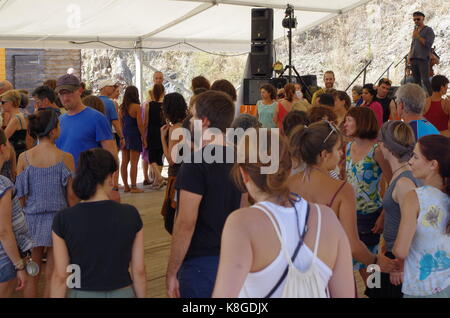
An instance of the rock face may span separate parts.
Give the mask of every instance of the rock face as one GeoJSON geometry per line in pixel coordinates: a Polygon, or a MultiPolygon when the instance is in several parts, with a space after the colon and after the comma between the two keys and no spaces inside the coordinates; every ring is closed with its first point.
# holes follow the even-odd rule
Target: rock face
{"type": "MultiPolygon", "coordinates": [[[[191,95],[190,88],[192,78],[199,75],[203,75],[209,79],[211,83],[218,79],[227,79],[237,87],[240,83],[247,56],[233,57],[223,57],[200,52],[172,51],[152,51],[144,50],[143,57],[143,72],[144,82],[143,86],[146,91],[151,88],[153,73],[158,70],[163,71],[165,78],[165,86],[167,91],[177,91],[182,94],[187,98],[191,95]]],[[[134,54],[133,50],[94,50],[90,49],[81,51],[83,61],[82,66],[82,79],[95,90],[97,81],[106,78],[112,78],[126,85],[131,85],[135,82],[136,66],[134,54]]],[[[145,91],[144,96],[147,95],[145,91]]]]}
{"type": "MultiPolygon", "coordinates": [[[[330,21],[305,32],[293,32],[293,63],[301,75],[312,74],[317,75],[319,85],[323,85],[322,76],[326,70],[334,70],[337,80],[336,84],[339,89],[345,89],[369,60],[373,60],[367,72],[367,82],[375,82],[393,61],[389,74],[395,86],[399,84],[404,75],[404,63],[400,63],[397,68],[393,68],[409,51],[413,27],[412,12],[419,10],[427,16],[425,22],[434,29],[436,36],[434,45],[441,58],[441,64],[434,67],[435,73],[450,76],[450,0],[403,0],[399,1],[385,0],[373,0],[365,5],[357,8],[330,21]]],[[[152,84],[152,76],[155,70],[161,70],[165,75],[167,91],[180,91],[187,99],[190,95],[190,81],[194,76],[204,75],[212,82],[217,79],[225,78],[230,80],[237,88],[241,83],[247,56],[231,57],[224,57],[198,52],[174,51],[150,51],[146,50],[143,57],[144,90],[148,90],[152,84]]],[[[82,62],[82,79],[95,90],[97,80],[105,78],[113,78],[127,85],[134,83],[135,69],[135,59],[133,50],[89,50],[81,50],[82,62]]],[[[286,39],[280,39],[275,42],[278,60],[285,64],[288,60],[286,39]]],[[[363,84],[361,78],[354,84],[363,84]]],[[[296,17],[301,21],[301,13],[296,17]]]]}
{"type": "MultiPolygon", "coordinates": [[[[293,32],[293,63],[301,74],[317,74],[319,85],[323,85],[322,80],[323,73],[327,70],[333,70],[336,75],[336,84],[339,89],[345,89],[362,69],[368,61],[373,60],[368,69],[366,82],[373,82],[377,80],[393,61],[394,63],[389,72],[389,77],[393,82],[397,86],[404,77],[404,63],[400,63],[397,68],[393,68],[409,51],[413,29],[412,12],[421,11],[426,15],[425,24],[433,28],[436,35],[434,45],[437,53],[441,59],[441,64],[434,67],[435,74],[450,76],[450,1],[446,0],[404,0],[400,1],[384,0],[375,0],[305,32],[293,32]]],[[[279,39],[276,44],[278,59],[283,62],[288,61],[287,46],[287,39],[279,39]]],[[[354,84],[363,84],[361,78],[354,84]]],[[[301,13],[296,16],[301,21],[301,13]]]]}

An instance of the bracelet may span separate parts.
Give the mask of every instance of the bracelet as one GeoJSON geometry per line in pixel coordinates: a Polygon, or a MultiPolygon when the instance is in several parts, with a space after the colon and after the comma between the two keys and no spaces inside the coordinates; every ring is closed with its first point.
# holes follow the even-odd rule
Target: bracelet
{"type": "Polygon", "coordinates": [[[25,264],[23,259],[20,259],[18,262],[13,265],[15,270],[17,271],[24,270],[25,268],[25,264]]]}

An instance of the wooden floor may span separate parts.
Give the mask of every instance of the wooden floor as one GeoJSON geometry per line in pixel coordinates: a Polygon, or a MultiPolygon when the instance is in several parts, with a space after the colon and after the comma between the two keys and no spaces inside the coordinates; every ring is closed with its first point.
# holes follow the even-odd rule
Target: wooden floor
{"type": "Polygon", "coordinates": [[[158,190],[148,190],[141,194],[122,194],[122,202],[134,205],[138,210],[144,224],[145,250],[145,260],[147,276],[147,297],[156,298],[166,297],[165,278],[166,268],[169,255],[170,245],[170,235],[165,231],[162,217],[160,212],[165,192],[165,188],[158,190]]]}

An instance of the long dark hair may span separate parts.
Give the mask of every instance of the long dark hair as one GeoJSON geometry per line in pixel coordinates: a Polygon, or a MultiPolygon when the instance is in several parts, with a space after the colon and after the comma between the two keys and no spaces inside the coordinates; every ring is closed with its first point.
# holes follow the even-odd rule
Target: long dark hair
{"type": "Polygon", "coordinates": [[[187,105],[182,95],[176,92],[165,95],[162,106],[162,111],[164,119],[165,118],[173,124],[180,123],[186,118],[187,114],[187,105]]]}
{"type": "Polygon", "coordinates": [[[76,171],[76,175],[73,182],[73,189],[78,198],[86,200],[94,196],[97,190],[97,185],[103,184],[108,176],[112,174],[118,169],[118,165],[115,159],[110,152],[101,148],[93,148],[81,153],[79,157],[78,167],[76,171]]]}
{"type": "Polygon", "coordinates": [[[133,86],[128,86],[125,91],[122,104],[120,106],[120,110],[121,110],[123,114],[128,114],[128,108],[130,104],[140,104],[139,93],[137,87],[133,86]]]}
{"type": "MultiPolygon", "coordinates": [[[[444,192],[450,197],[450,138],[440,135],[428,135],[419,139],[418,142],[421,152],[428,161],[437,160],[439,167],[439,173],[443,180],[444,186],[444,192]]],[[[450,234],[450,220],[449,220],[446,227],[446,234],[450,234]]],[[[450,210],[447,211],[450,217],[450,210]]]]}
{"type": "Polygon", "coordinates": [[[164,86],[161,84],[155,84],[153,87],[152,93],[153,95],[154,101],[159,102],[159,101],[164,94],[165,90],[164,86]]]}
{"type": "Polygon", "coordinates": [[[28,127],[28,131],[31,137],[38,139],[48,137],[53,129],[57,127],[59,121],[56,112],[53,110],[42,110],[30,115],[29,115],[28,119],[29,123],[28,127]]]}

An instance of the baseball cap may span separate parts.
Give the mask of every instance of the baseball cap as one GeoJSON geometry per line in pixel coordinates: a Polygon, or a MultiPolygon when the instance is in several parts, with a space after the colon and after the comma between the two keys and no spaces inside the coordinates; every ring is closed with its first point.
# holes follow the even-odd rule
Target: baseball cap
{"type": "Polygon", "coordinates": [[[66,74],[58,78],[56,85],[55,92],[57,93],[61,90],[68,90],[72,92],[80,88],[81,84],[78,78],[75,76],[71,74],[66,74]]]}
{"type": "Polygon", "coordinates": [[[98,82],[98,89],[101,89],[108,86],[115,86],[116,82],[110,79],[105,79],[98,82]]]}

